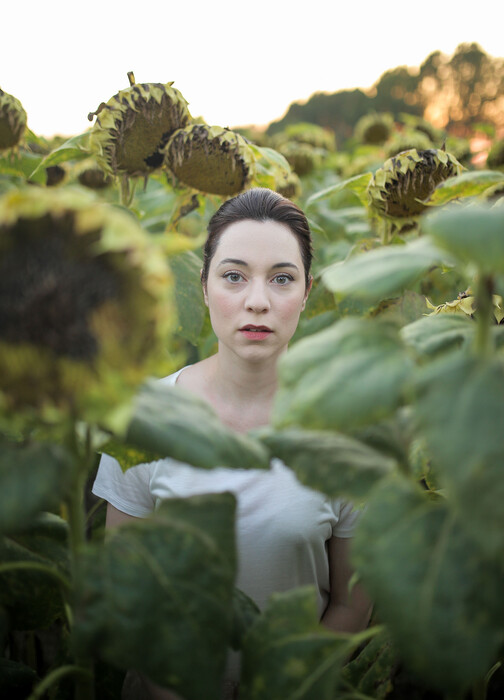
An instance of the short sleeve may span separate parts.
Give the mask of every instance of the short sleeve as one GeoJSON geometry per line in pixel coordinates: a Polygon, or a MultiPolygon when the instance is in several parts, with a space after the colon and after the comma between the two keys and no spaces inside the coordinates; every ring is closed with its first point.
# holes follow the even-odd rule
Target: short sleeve
{"type": "Polygon", "coordinates": [[[333,528],[333,537],[349,538],[353,536],[356,523],[361,514],[359,509],[355,508],[352,502],[337,501],[334,505],[335,510],[337,513],[339,507],[339,512],[338,521],[333,528]]]}
{"type": "Polygon", "coordinates": [[[101,458],[96,478],[91,491],[97,496],[104,499],[120,511],[136,517],[147,517],[154,509],[154,501],[150,492],[150,464],[144,463],[130,468],[123,472],[117,460],[104,453],[101,458]]]}

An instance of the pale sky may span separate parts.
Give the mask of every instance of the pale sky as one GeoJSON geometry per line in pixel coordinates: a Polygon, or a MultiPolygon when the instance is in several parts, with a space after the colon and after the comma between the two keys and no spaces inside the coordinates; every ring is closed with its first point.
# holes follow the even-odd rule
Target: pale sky
{"type": "Polygon", "coordinates": [[[76,135],[91,126],[86,115],[129,84],[126,73],[133,69],[137,82],[173,82],[188,101],[192,116],[203,116],[207,123],[230,127],[255,123],[260,126],[282,117],[292,101],[306,100],[315,92],[333,92],[348,88],[369,88],[384,71],[400,65],[418,66],[434,49],[450,55],[461,42],[477,42],[488,55],[503,56],[502,11],[494,0],[481,0],[468,6],[432,0],[406,4],[404,0],[340,1],[318,0],[250,0],[246,3],[225,1],[180,0],[176,2],[88,0],[80,4],[61,0],[26,0],[22,3],[9,2],[4,9],[5,21],[0,44],[0,88],[20,99],[28,115],[28,125],[37,135],[76,135]]]}

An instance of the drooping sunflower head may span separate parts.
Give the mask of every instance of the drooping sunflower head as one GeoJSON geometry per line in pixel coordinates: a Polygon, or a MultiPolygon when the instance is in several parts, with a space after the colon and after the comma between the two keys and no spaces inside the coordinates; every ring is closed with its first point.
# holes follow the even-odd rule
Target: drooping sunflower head
{"type": "Polygon", "coordinates": [[[301,143],[296,141],[289,141],[278,147],[278,151],[284,156],[296,174],[300,177],[307,175],[313,171],[318,166],[322,160],[320,150],[313,147],[305,143],[301,143]]]}
{"type": "Polygon", "coordinates": [[[108,175],[99,167],[94,159],[89,158],[78,163],[73,173],[73,177],[83,186],[92,190],[101,190],[112,185],[114,179],[109,175],[108,175]]]}
{"type": "Polygon", "coordinates": [[[31,188],[6,194],[0,202],[0,422],[8,423],[11,416],[18,427],[34,421],[58,422],[65,416],[90,422],[113,421],[147,373],[154,372],[165,355],[164,345],[174,320],[170,275],[162,255],[132,217],[121,210],[98,203],[84,192],[31,188]]]}
{"type": "Polygon", "coordinates": [[[237,133],[225,128],[203,124],[195,124],[176,131],[170,139],[165,149],[165,164],[178,180],[187,186],[206,193],[228,196],[237,194],[245,189],[253,175],[255,162],[254,153],[245,140],[237,133]]]}
{"type": "Polygon", "coordinates": [[[493,144],[488,154],[487,161],[487,167],[494,169],[504,169],[504,139],[501,139],[493,144]]]}
{"type": "Polygon", "coordinates": [[[20,142],[26,129],[27,117],[26,113],[20,101],[13,96],[6,93],[0,89],[0,151],[16,147],[20,142]]]}
{"type": "Polygon", "coordinates": [[[391,158],[405,151],[415,149],[418,151],[430,150],[435,146],[426,133],[410,129],[407,129],[391,137],[384,145],[385,154],[387,158],[391,158]]]}
{"type": "Polygon", "coordinates": [[[378,215],[392,219],[406,220],[418,217],[426,208],[422,201],[427,199],[439,183],[462,172],[462,165],[450,154],[442,150],[431,149],[421,150],[412,149],[403,152],[385,161],[383,167],[377,170],[370,182],[368,189],[369,202],[372,209],[378,215]]]}
{"type": "Polygon", "coordinates": [[[383,143],[389,138],[393,131],[394,127],[394,121],[391,115],[387,113],[372,113],[361,117],[355,125],[354,134],[357,141],[369,145],[378,145],[383,143]]]}
{"type": "Polygon", "coordinates": [[[157,83],[135,84],[133,74],[129,73],[131,86],[115,95],[106,103],[101,103],[96,112],[87,115],[90,120],[96,115],[96,120],[90,134],[90,148],[97,161],[106,173],[111,175],[124,174],[131,177],[148,175],[162,166],[163,162],[162,150],[175,130],[187,125],[190,119],[187,102],[178,90],[172,87],[172,83],[163,84],[157,83]]]}

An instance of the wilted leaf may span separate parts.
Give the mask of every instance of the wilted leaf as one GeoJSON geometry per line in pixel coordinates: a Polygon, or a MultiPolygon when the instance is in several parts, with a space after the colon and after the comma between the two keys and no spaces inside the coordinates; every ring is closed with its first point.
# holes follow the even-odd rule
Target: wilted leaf
{"type": "Polygon", "coordinates": [[[322,277],[324,284],[333,292],[340,294],[352,294],[369,301],[378,301],[398,294],[416,282],[422,274],[432,266],[441,264],[447,256],[426,238],[420,238],[403,245],[384,246],[334,264],[324,270],[322,277]]]}
{"type": "Polygon", "coordinates": [[[480,204],[465,207],[453,206],[435,212],[425,217],[422,227],[435,241],[439,246],[448,251],[455,258],[465,264],[476,266],[480,272],[487,274],[504,274],[504,207],[491,207],[480,204]]]}
{"type": "Polygon", "coordinates": [[[502,569],[483,558],[480,551],[467,536],[447,504],[439,499],[435,501],[410,482],[397,477],[386,481],[374,492],[360,521],[354,543],[354,561],[367,591],[376,605],[376,612],[391,632],[402,659],[414,671],[431,687],[441,690],[464,688],[484,675],[493,662],[504,639],[503,624],[502,569]]]}
{"type": "Polygon", "coordinates": [[[133,416],[125,439],[126,443],[148,451],[202,468],[223,467],[250,468],[269,468],[269,459],[266,451],[260,443],[249,436],[232,431],[221,422],[209,404],[177,386],[164,386],[158,381],[151,381],[146,383],[140,392],[135,403],[133,416]]]}
{"type": "Polygon", "coordinates": [[[349,643],[323,628],[318,621],[315,590],[309,586],[273,595],[264,611],[246,637],[243,652],[242,681],[240,685],[240,700],[263,700],[267,698],[281,698],[287,700],[333,700],[336,681],[342,663],[350,648],[349,643]]]}
{"type": "Polygon", "coordinates": [[[278,432],[268,429],[261,431],[258,435],[270,450],[272,455],[279,458],[295,472],[299,481],[306,486],[333,497],[346,496],[358,500],[365,498],[373,486],[394,468],[396,462],[364,444],[348,436],[331,432],[307,431],[298,427],[278,432]]]}
{"type": "Polygon", "coordinates": [[[382,419],[393,413],[401,403],[404,383],[413,364],[394,327],[379,322],[354,319],[343,319],[326,330],[299,341],[281,359],[279,365],[280,386],[273,411],[273,424],[280,428],[294,423],[307,428],[341,430],[359,427],[382,419]]]}
{"type": "Polygon", "coordinates": [[[233,609],[232,600],[236,564],[234,534],[235,499],[230,493],[166,500],[153,517],[138,523],[122,527],[101,547],[89,549],[84,555],[78,585],[74,643],[77,653],[91,654],[122,668],[135,668],[159,684],[171,688],[188,700],[217,700],[231,634],[233,609]]]}

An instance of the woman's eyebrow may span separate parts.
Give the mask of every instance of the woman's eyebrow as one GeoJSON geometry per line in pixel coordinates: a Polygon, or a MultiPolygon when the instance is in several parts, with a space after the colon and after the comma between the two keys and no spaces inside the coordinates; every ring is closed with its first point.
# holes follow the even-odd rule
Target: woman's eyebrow
{"type": "MultiPolygon", "coordinates": [[[[248,267],[248,263],[240,259],[229,258],[225,258],[218,263],[218,266],[229,264],[238,265],[248,267]]],[[[283,268],[288,267],[293,268],[299,270],[298,266],[293,263],[289,262],[280,262],[271,266],[271,269],[283,268]]]]}
{"type": "Polygon", "coordinates": [[[293,263],[289,262],[279,262],[281,263],[277,263],[272,266],[272,269],[288,267],[293,268],[297,270],[299,269],[298,266],[293,263]]]}
{"type": "Polygon", "coordinates": [[[239,259],[228,258],[221,260],[218,264],[218,265],[231,264],[239,265],[248,267],[248,263],[239,259]]]}

